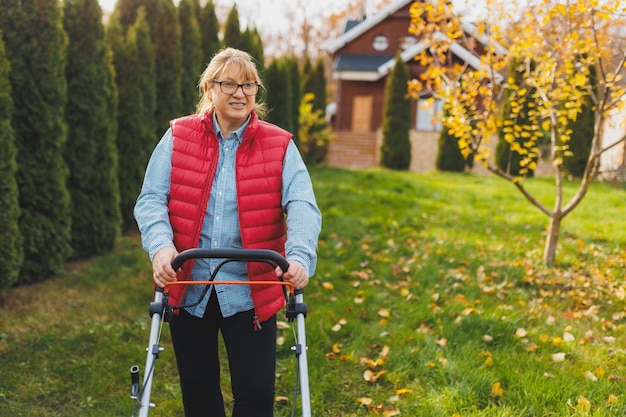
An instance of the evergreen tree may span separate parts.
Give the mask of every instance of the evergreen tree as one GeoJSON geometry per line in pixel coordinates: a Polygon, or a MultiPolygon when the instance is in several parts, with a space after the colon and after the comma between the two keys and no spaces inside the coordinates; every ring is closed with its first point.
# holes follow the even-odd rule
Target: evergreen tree
{"type": "MultiPolygon", "coordinates": [[[[151,30],[151,38],[153,42],[156,58],[156,110],[155,114],[156,124],[156,135],[160,137],[169,126],[169,121],[184,114],[184,109],[181,94],[182,89],[181,85],[183,72],[182,63],[181,30],[177,17],[177,11],[172,0],[156,0],[156,11],[152,20],[148,19],[151,30]]],[[[151,12],[146,8],[149,18],[151,12]]]]}
{"type": "Polygon", "coordinates": [[[453,135],[449,133],[447,128],[443,127],[440,133],[438,144],[438,150],[436,158],[436,168],[441,171],[454,172],[464,172],[467,163],[460,150],[458,143],[458,139],[453,135]]]}
{"type": "Polygon", "coordinates": [[[150,28],[150,37],[152,41],[155,55],[156,75],[156,92],[155,125],[154,135],[160,137],[169,125],[170,120],[185,113],[181,94],[182,88],[182,76],[183,72],[182,63],[181,29],[178,19],[177,9],[172,0],[117,0],[115,13],[123,34],[136,21],[138,11],[142,6],[145,10],[146,18],[150,28]]]}
{"type": "Polygon", "coordinates": [[[302,95],[300,85],[301,84],[298,60],[295,56],[285,57],[285,62],[286,70],[289,74],[290,92],[290,100],[292,107],[291,112],[292,118],[290,124],[290,130],[294,135],[294,140],[296,144],[299,144],[299,119],[300,107],[302,99],[302,95]]]}
{"type": "Polygon", "coordinates": [[[17,172],[15,139],[11,124],[11,120],[13,109],[13,103],[11,97],[11,89],[9,80],[10,66],[5,50],[2,31],[0,29],[0,242],[0,260],[0,294],[17,282],[23,259],[22,237],[19,228],[19,217],[20,213],[17,181],[15,176],[17,172]]]}
{"type": "Polygon", "coordinates": [[[68,139],[65,151],[65,160],[69,170],[67,186],[71,196],[72,228],[71,242],[75,258],[85,258],[108,252],[113,248],[120,231],[121,222],[117,173],[116,122],[117,94],[115,87],[111,57],[105,42],[105,33],[102,21],[102,11],[97,0],[65,0],[64,27],[68,37],[66,76],[68,101],[66,111],[68,126],[68,139]]]}
{"type": "MultiPolygon", "coordinates": [[[[327,98],[326,93],[326,84],[324,64],[323,60],[320,56],[313,67],[313,65],[307,55],[303,63],[302,80],[302,95],[311,94],[313,98],[312,101],[313,111],[321,113],[321,119],[325,121],[326,107],[326,102],[327,98]]],[[[327,153],[327,143],[325,149],[315,149],[315,154],[324,155],[324,158],[327,153]]],[[[313,136],[317,133],[313,132],[313,136]]]]}
{"type": "Polygon", "coordinates": [[[22,284],[43,280],[59,272],[63,264],[71,254],[70,237],[71,224],[70,197],[66,184],[68,170],[63,157],[63,150],[67,137],[67,126],[65,120],[66,93],[65,62],[67,39],[62,26],[62,11],[58,0],[33,0],[28,2],[16,0],[0,0],[0,25],[3,29],[7,56],[12,68],[9,76],[13,101],[12,123],[17,149],[17,179],[19,194],[19,206],[21,211],[19,226],[23,238],[24,260],[19,279],[22,284]]]}
{"type": "Polygon", "coordinates": [[[239,16],[236,4],[234,4],[228,14],[224,30],[223,39],[223,47],[231,47],[235,48],[240,49],[240,42],[241,34],[239,16]]]}
{"type": "Polygon", "coordinates": [[[310,79],[313,81],[310,92],[314,93],[315,97],[313,102],[314,110],[321,110],[324,117],[326,110],[327,98],[326,91],[326,87],[325,68],[323,58],[319,57],[316,62],[315,66],[312,70],[310,79]]]}
{"type": "MultiPolygon", "coordinates": [[[[252,31],[247,27],[239,36],[238,42],[236,47],[251,54],[251,51],[253,47],[253,35],[252,31]]],[[[253,60],[256,57],[252,56],[253,60]]]]}
{"type": "Polygon", "coordinates": [[[183,109],[184,113],[193,113],[199,99],[199,94],[198,83],[200,76],[204,69],[200,28],[196,17],[195,0],[180,0],[179,5],[179,19],[181,30],[182,52],[182,62],[181,95],[183,103],[183,109]]]}
{"type": "Polygon", "coordinates": [[[219,37],[219,22],[216,15],[215,6],[213,0],[208,0],[204,6],[200,11],[199,16],[199,24],[201,32],[201,41],[203,56],[203,65],[206,66],[211,60],[214,55],[221,49],[221,43],[219,37]]]}
{"type": "MultiPolygon", "coordinates": [[[[573,131],[567,144],[568,150],[563,158],[563,167],[573,177],[580,178],[583,176],[591,150],[591,147],[594,135],[595,107],[591,96],[587,95],[576,120],[570,123],[570,129],[573,131]]],[[[590,67],[589,82],[591,88],[597,97],[598,92],[597,71],[595,67],[590,67]]]]}
{"type": "Polygon", "coordinates": [[[398,170],[406,170],[410,167],[411,155],[410,130],[411,124],[411,102],[407,95],[407,85],[409,78],[409,72],[406,64],[398,52],[395,59],[395,63],[386,81],[383,116],[382,131],[383,141],[381,149],[381,165],[387,168],[398,170]]]}
{"type": "Polygon", "coordinates": [[[253,58],[256,64],[257,68],[259,72],[264,72],[265,63],[263,43],[260,35],[257,29],[255,27],[251,32],[251,43],[250,50],[248,51],[253,58]]]}
{"type": "Polygon", "coordinates": [[[289,74],[283,60],[277,59],[273,59],[266,69],[265,74],[266,97],[265,99],[268,109],[268,113],[267,120],[287,130],[293,132],[291,124],[292,122],[291,84],[289,78],[289,74]]]}
{"type": "Polygon", "coordinates": [[[158,138],[154,134],[156,97],[155,84],[156,77],[154,49],[150,37],[150,30],[146,18],[145,10],[141,7],[135,22],[124,36],[114,13],[108,27],[108,39],[114,50],[114,60],[116,71],[116,82],[119,93],[119,103],[117,145],[119,156],[118,172],[123,231],[136,230],[133,210],[137,196],[139,195],[147,162],[158,138]]]}

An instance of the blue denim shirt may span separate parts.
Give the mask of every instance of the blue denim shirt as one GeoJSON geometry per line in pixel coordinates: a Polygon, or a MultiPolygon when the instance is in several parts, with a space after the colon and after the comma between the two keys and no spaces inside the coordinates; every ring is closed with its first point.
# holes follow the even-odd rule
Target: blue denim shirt
{"type": "MultiPolygon", "coordinates": [[[[321,214],[317,206],[309,174],[295,144],[290,141],[283,164],[282,205],[287,217],[286,257],[288,261],[296,261],[302,264],[310,277],[314,275],[317,259],[317,242],[321,227],[321,214]]],[[[236,131],[225,139],[214,115],[213,124],[219,143],[219,159],[200,236],[198,247],[213,248],[242,248],[238,217],[235,177],[235,156],[249,119],[236,131]]],[[[151,260],[161,247],[173,246],[173,234],[168,215],[168,208],[173,136],[169,128],[154,150],[147,167],[143,185],[134,210],[134,214],[141,233],[142,243],[151,260]]],[[[190,314],[200,317],[204,315],[209,296],[215,287],[223,316],[228,317],[240,312],[253,309],[249,285],[216,285],[211,287],[204,298],[197,306],[187,308],[190,314]]],[[[215,281],[248,281],[245,262],[230,262],[223,266],[216,277],[215,281]]],[[[214,270],[223,259],[196,259],[190,280],[208,280],[214,270]]],[[[187,304],[196,303],[204,289],[203,285],[188,286],[183,302],[187,304]]]]}

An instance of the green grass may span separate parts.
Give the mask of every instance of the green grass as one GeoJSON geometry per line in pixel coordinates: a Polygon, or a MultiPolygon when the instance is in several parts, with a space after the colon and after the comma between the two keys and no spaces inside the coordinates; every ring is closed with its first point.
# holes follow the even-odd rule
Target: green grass
{"type": "MultiPolygon", "coordinates": [[[[626,416],[625,287],[623,277],[626,259],[626,220],[623,215],[625,192],[600,183],[593,184],[583,203],[564,220],[554,268],[546,269],[541,261],[548,218],[524,200],[511,185],[498,178],[456,174],[425,174],[321,168],[311,170],[319,204],[324,216],[317,273],[306,290],[309,376],[314,416],[404,415],[409,416],[626,416]],[[552,354],[565,353],[565,361],[554,361],[552,354]],[[379,377],[365,380],[366,371],[379,377]]],[[[143,371],[149,327],[148,304],[152,300],[150,268],[136,235],[122,238],[115,252],[85,263],[68,265],[61,277],[40,284],[14,289],[0,299],[0,416],[127,416],[131,414],[129,366],[139,364],[143,371]]],[[[166,348],[158,360],[152,398],[157,405],[150,416],[182,416],[176,370],[168,331],[163,332],[162,345],[166,348]]],[[[293,329],[278,331],[285,340],[278,353],[277,395],[290,398],[276,405],[276,417],[289,416],[295,379],[295,359],[291,351],[293,329]]],[[[549,179],[532,179],[526,185],[551,208],[554,186],[549,179]]],[[[566,196],[574,195],[576,183],[566,184],[566,196]]]]}

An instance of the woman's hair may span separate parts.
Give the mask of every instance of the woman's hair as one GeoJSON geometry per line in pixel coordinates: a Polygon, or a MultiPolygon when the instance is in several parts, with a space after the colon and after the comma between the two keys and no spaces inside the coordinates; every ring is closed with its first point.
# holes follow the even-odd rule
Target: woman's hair
{"type": "MultiPolygon", "coordinates": [[[[197,105],[196,110],[196,114],[203,114],[214,111],[214,104],[211,97],[211,89],[215,80],[220,80],[222,74],[232,71],[243,80],[248,81],[254,80],[260,84],[260,88],[264,88],[255,65],[250,54],[246,52],[234,48],[228,47],[220,51],[213,57],[201,76],[198,86],[200,90],[201,98],[197,105]]],[[[264,103],[255,101],[254,110],[261,119],[265,116],[267,111],[264,103]]]]}

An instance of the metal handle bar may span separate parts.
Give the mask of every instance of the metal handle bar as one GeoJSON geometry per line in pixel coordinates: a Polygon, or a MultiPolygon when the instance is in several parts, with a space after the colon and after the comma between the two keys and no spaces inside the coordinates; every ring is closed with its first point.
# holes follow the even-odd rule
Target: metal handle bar
{"type": "Polygon", "coordinates": [[[286,259],[276,251],[263,249],[228,249],[218,248],[214,249],[206,248],[192,248],[184,251],[177,255],[172,262],[172,268],[176,271],[181,267],[183,263],[191,259],[202,258],[214,258],[235,259],[250,262],[260,262],[271,261],[281,268],[284,273],[288,270],[289,265],[286,259]]]}

